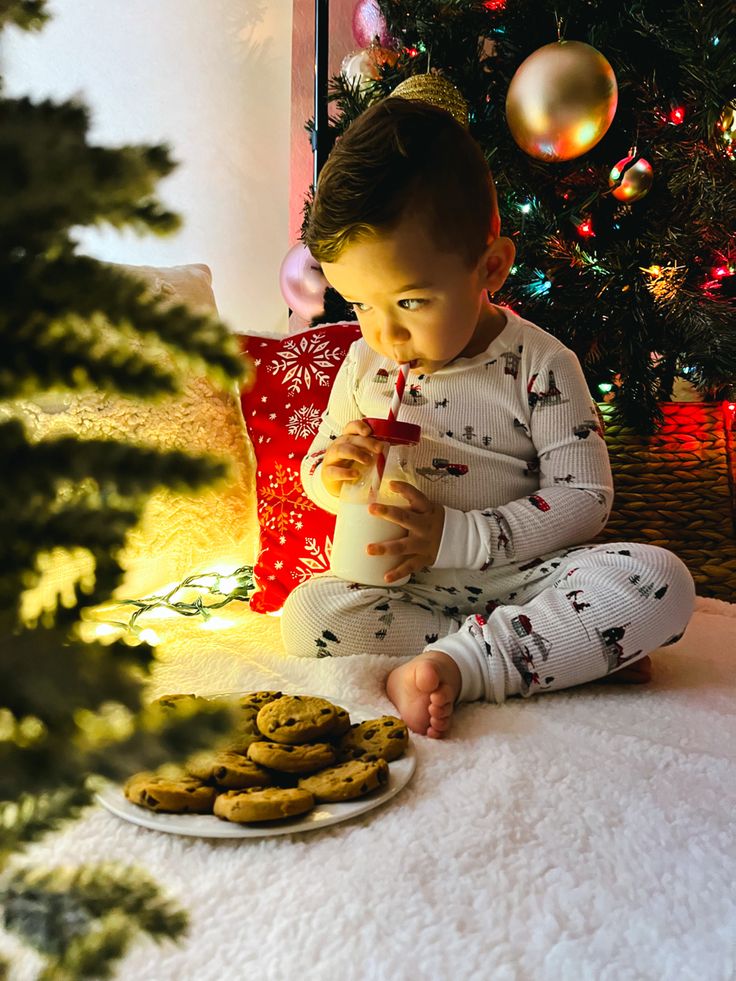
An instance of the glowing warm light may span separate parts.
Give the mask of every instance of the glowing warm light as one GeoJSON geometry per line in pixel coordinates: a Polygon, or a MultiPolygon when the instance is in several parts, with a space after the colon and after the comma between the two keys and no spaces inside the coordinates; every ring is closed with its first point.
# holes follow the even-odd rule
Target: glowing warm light
{"type": "Polygon", "coordinates": [[[221,578],[218,585],[218,591],[224,594],[229,594],[236,590],[240,583],[239,579],[234,576],[226,576],[228,577],[221,578]]]}
{"type": "Polygon", "coordinates": [[[144,628],[138,635],[141,641],[151,646],[155,646],[160,643],[160,639],[157,633],[151,628],[144,628]]]}
{"type": "Polygon", "coordinates": [[[97,638],[109,637],[120,633],[120,627],[112,624],[101,623],[95,625],[93,631],[93,635],[97,638]]]}
{"type": "Polygon", "coordinates": [[[216,631],[226,629],[234,625],[234,621],[230,618],[219,616],[211,616],[208,620],[200,621],[198,625],[200,629],[211,631],[216,631]]]}
{"type": "Polygon", "coordinates": [[[405,52],[411,57],[417,57],[419,53],[419,48],[411,47],[409,48],[405,48],[405,52]]]}
{"type": "Polygon", "coordinates": [[[592,223],[590,219],[586,219],[576,227],[579,234],[583,237],[591,237],[595,236],[595,232],[593,228],[592,223]]]}
{"type": "Polygon", "coordinates": [[[673,107],[668,115],[668,119],[671,124],[676,125],[683,123],[685,116],[685,110],[683,106],[673,107]]]}
{"type": "Polygon", "coordinates": [[[663,267],[655,264],[650,267],[640,267],[641,271],[649,275],[649,279],[646,284],[653,297],[660,303],[670,303],[675,299],[683,284],[686,272],[686,266],[676,264],[663,267]]]}

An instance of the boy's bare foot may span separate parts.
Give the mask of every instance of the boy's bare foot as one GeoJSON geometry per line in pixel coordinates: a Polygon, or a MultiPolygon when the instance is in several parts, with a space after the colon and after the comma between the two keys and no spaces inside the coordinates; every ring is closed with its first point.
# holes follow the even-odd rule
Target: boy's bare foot
{"type": "Polygon", "coordinates": [[[387,694],[397,709],[399,714],[412,731],[434,738],[443,738],[450,728],[455,699],[460,692],[461,678],[458,666],[450,656],[441,651],[427,651],[391,671],[386,682],[387,694]]]}
{"type": "Polygon", "coordinates": [[[650,681],[652,674],[652,666],[650,656],[645,656],[632,664],[600,679],[601,683],[626,684],[642,684],[650,681]]]}

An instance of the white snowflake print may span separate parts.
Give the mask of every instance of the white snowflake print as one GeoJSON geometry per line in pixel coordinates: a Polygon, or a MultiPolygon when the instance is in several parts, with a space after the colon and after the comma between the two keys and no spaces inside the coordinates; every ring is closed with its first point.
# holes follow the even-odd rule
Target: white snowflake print
{"type": "Polygon", "coordinates": [[[289,419],[287,425],[287,430],[290,435],[297,438],[305,438],[314,435],[317,431],[321,415],[319,411],[312,405],[299,407],[296,411],[289,419]]]}
{"type": "Polygon", "coordinates": [[[331,369],[339,365],[344,360],[344,349],[341,345],[331,342],[325,333],[317,333],[308,338],[291,338],[285,341],[277,356],[271,362],[267,370],[274,375],[284,375],[279,379],[287,388],[290,395],[302,392],[302,386],[306,389],[310,389],[313,383],[322,386],[329,386],[330,376],[325,369],[331,369]]]}

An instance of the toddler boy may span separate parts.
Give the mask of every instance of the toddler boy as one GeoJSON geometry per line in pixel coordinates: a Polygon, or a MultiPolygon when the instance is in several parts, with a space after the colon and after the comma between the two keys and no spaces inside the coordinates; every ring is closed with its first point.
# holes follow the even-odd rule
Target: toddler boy
{"type": "Polygon", "coordinates": [[[282,614],[282,633],[287,652],[305,657],[380,652],[400,657],[420,652],[388,674],[387,694],[412,730],[439,738],[448,732],[455,703],[480,699],[496,701],[569,687],[624,672],[629,680],[648,679],[648,653],[681,637],[693,611],[694,586],[687,568],[674,554],[658,547],[631,543],[585,544],[605,527],[613,499],[612,477],[600,417],[575,354],[550,334],[490,299],[506,280],[515,257],[514,243],[502,236],[492,176],[477,141],[443,109],[393,96],[364,111],[337,142],[321,173],[305,241],[330,283],[354,308],[362,333],[341,366],[317,434],[301,468],[305,493],[321,507],[335,514],[342,483],[355,480],[381,449],[364,418],[387,416],[400,362],[412,365],[398,419],[422,426],[416,469],[422,484],[392,483],[406,506],[370,505],[371,512],[404,528],[402,538],[368,546],[369,553],[395,556],[385,587],[361,586],[325,573],[302,584],[290,594],[282,614]],[[390,585],[410,574],[405,586],[390,585]]]}

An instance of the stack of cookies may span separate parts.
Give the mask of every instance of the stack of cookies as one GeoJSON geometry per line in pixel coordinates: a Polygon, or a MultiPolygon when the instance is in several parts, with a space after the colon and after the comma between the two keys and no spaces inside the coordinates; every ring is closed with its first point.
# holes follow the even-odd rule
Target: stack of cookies
{"type": "MultiPolygon", "coordinates": [[[[194,755],[183,768],[167,766],[154,773],[137,773],[124,784],[125,797],[135,804],[159,812],[213,814],[223,820],[241,823],[269,821],[303,815],[320,802],[352,801],[388,783],[389,763],[403,755],[409,742],[407,725],[392,715],[352,724],[347,711],[325,699],[306,695],[285,695],[277,691],[251,692],[226,702],[233,718],[233,729],[216,749],[194,755]]],[[[158,700],[163,709],[177,705],[184,699],[198,700],[192,695],[171,695],[158,700]]]]}

